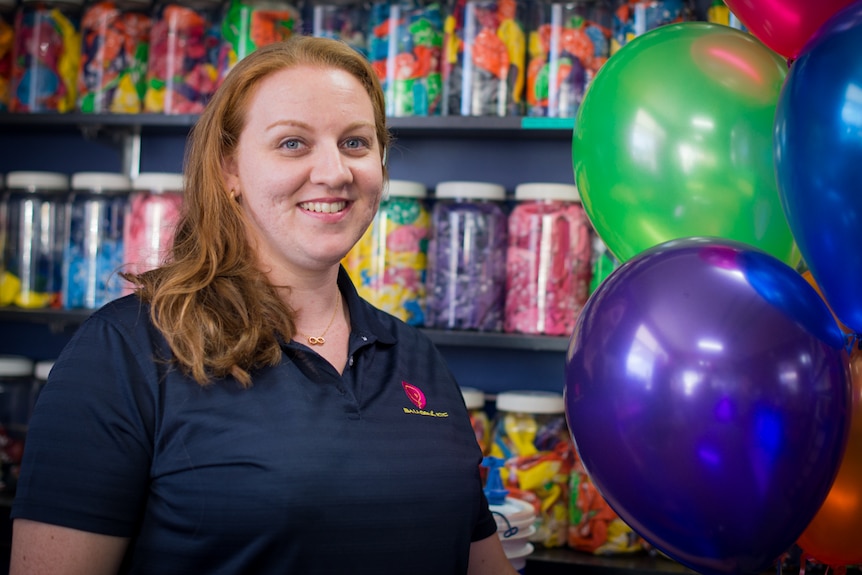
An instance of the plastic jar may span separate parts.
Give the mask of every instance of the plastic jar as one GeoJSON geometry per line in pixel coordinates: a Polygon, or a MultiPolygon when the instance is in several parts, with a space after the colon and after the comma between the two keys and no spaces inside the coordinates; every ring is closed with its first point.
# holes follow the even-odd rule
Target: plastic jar
{"type": "Polygon", "coordinates": [[[491,431],[491,427],[485,406],[486,400],[484,392],[478,389],[469,387],[461,387],[461,391],[470,419],[477,441],[482,450],[483,454],[487,453],[490,443],[491,431]]]}
{"type": "Polygon", "coordinates": [[[479,116],[518,116],[524,113],[524,96],[526,81],[526,2],[511,0],[488,1],[480,0],[469,0],[465,2],[456,2],[445,23],[444,56],[442,65],[444,82],[444,115],[479,116]]]}
{"type": "Polygon", "coordinates": [[[68,112],[74,110],[76,102],[76,89],[80,48],[80,18],[83,0],[22,0],[16,14],[10,109],[15,112],[68,112]]]}
{"type": "Polygon", "coordinates": [[[0,112],[4,112],[9,110],[10,99],[11,95],[10,87],[11,81],[14,45],[14,29],[16,2],[15,0],[0,0],[0,112]]]}
{"type": "Polygon", "coordinates": [[[123,271],[136,274],[153,269],[161,264],[170,252],[173,241],[175,229],[181,213],[183,201],[183,176],[179,173],[151,173],[140,173],[135,179],[132,185],[133,190],[130,195],[124,225],[123,252],[123,271]]]}
{"type": "Polygon", "coordinates": [[[123,244],[124,222],[131,182],[126,176],[114,173],[98,172],[81,172],[73,174],[71,182],[72,193],[69,202],[69,217],[63,280],[63,302],[66,309],[95,309],[122,295],[123,281],[119,274],[123,261],[123,244]]]}
{"type": "Polygon", "coordinates": [[[6,189],[3,202],[5,213],[5,235],[4,260],[6,268],[0,287],[0,305],[5,306],[13,305],[24,308],[61,307],[62,270],[65,224],[65,203],[68,195],[69,181],[66,175],[53,172],[27,171],[16,171],[6,174],[6,189]]]}
{"type": "Polygon", "coordinates": [[[439,183],[436,188],[436,202],[432,210],[432,221],[428,257],[426,326],[432,328],[489,331],[502,331],[505,300],[507,217],[504,211],[505,187],[496,184],[481,182],[448,181],[439,183]]]}
{"type": "Polygon", "coordinates": [[[526,102],[528,116],[557,117],[574,118],[587,87],[596,73],[609,57],[612,16],[610,7],[602,0],[581,0],[573,2],[556,2],[537,0],[531,4],[530,33],[530,50],[528,54],[526,102]]]}
{"type": "Polygon", "coordinates": [[[312,7],[312,15],[311,36],[330,38],[343,41],[365,56],[368,54],[368,46],[367,29],[370,13],[368,4],[361,0],[335,0],[335,1],[315,3],[312,7]]]}
{"type": "Polygon", "coordinates": [[[423,183],[403,180],[390,180],[388,184],[388,199],[383,200],[373,221],[362,237],[346,256],[344,264],[361,296],[377,307],[394,315],[409,324],[421,326],[425,321],[426,293],[427,244],[430,233],[430,216],[426,203],[427,189],[423,183]]]}
{"type": "Polygon", "coordinates": [[[565,421],[565,406],[562,394],[542,391],[508,391],[498,394],[490,455],[504,460],[503,481],[511,496],[532,503],[537,512],[536,530],[529,540],[545,547],[557,547],[566,545],[568,524],[568,499],[569,476],[574,460],[574,447],[565,421]]]}
{"type": "Polygon", "coordinates": [[[0,356],[0,444],[2,452],[0,468],[0,491],[11,492],[15,490],[23,451],[25,438],[31,410],[30,404],[33,380],[33,362],[28,358],[20,356],[0,356]]]}
{"type": "Polygon", "coordinates": [[[90,0],[85,6],[81,22],[81,57],[78,74],[77,107],[79,111],[87,113],[138,113],[142,111],[145,90],[151,25],[151,0],[90,0]]]}
{"type": "Polygon", "coordinates": [[[371,6],[368,57],[384,88],[387,117],[440,115],[442,111],[442,76],[441,61],[443,41],[443,14],[440,2],[424,2],[409,0],[397,2],[376,2],[371,6]]]}
{"type": "Polygon", "coordinates": [[[692,16],[690,0],[621,0],[614,11],[610,54],[613,55],[627,43],[636,37],[663,25],[690,20],[692,16]]]}
{"type": "Polygon", "coordinates": [[[217,62],[220,42],[219,24],[220,18],[220,3],[214,0],[158,0],[155,5],[150,37],[150,45],[144,106],[144,112],[172,114],[200,114],[218,86],[217,62]]]}
{"type": "Polygon", "coordinates": [[[302,34],[302,23],[300,10],[292,3],[281,0],[227,0],[221,22],[221,46],[218,65],[219,69],[219,82],[221,82],[234,65],[251,53],[262,46],[287,39],[296,34],[302,34]]]}
{"type": "Polygon", "coordinates": [[[517,186],[515,192],[516,204],[508,219],[508,236],[505,319],[504,330],[510,332],[564,336],[571,335],[579,314],[589,295],[591,271],[592,241],[591,225],[582,207],[576,185],[545,183],[525,183],[517,186]]]}

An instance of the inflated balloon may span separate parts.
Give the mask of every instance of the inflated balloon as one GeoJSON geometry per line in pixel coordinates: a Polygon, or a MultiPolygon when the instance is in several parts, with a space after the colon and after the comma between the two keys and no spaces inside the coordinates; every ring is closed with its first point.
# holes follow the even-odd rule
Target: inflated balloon
{"type": "Polygon", "coordinates": [[[841,462],[849,427],[850,383],[843,335],[822,299],[796,271],[770,255],[740,243],[718,238],[687,238],[658,245],[629,260],[607,278],[582,310],[567,353],[565,399],[567,420],[581,459],[603,497],[628,525],[665,554],[702,574],[761,573],[797,540],[823,503],[841,462]]]}
{"type": "MultiPolygon", "coordinates": [[[[802,273],[802,277],[810,284],[825,301],[825,297],[811,274],[810,270],[807,270],[802,273]]],[[[852,335],[853,331],[841,322],[833,312],[833,315],[838,323],[840,329],[847,335],[852,335]]]]}
{"type": "Polygon", "coordinates": [[[580,105],[573,137],[573,169],[586,212],[599,236],[618,259],[624,261],[646,249],[672,239],[696,236],[710,236],[736,240],[758,248],[793,266],[800,260],[778,196],[772,154],[772,136],[775,108],[786,73],[786,63],[751,35],[725,26],[700,22],[686,22],[657,28],[630,41],[600,69],[580,105]]]}
{"type": "Polygon", "coordinates": [[[862,195],[862,53],[862,2],[858,2],[827,21],[791,68],[776,110],[774,149],[778,188],[787,220],[800,250],[816,282],[837,317],[855,332],[862,332],[862,195]]]}
{"type": "Polygon", "coordinates": [[[838,473],[827,498],[814,518],[808,525],[797,543],[805,553],[820,562],[835,567],[862,563],[862,410],[862,352],[856,350],[851,359],[852,402],[850,435],[838,473]]]}
{"type": "Polygon", "coordinates": [[[788,58],[795,58],[800,52],[805,44],[824,22],[843,8],[851,4],[853,0],[725,0],[726,5],[751,33],[755,35],[774,51],[788,58]]]}

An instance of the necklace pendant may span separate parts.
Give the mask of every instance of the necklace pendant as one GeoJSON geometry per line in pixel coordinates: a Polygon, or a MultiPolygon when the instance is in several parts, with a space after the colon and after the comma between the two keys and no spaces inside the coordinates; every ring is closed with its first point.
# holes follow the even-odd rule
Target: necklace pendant
{"type": "Polygon", "coordinates": [[[308,338],[307,336],[308,343],[313,346],[316,345],[322,345],[326,342],[323,336],[319,336],[317,337],[313,336],[309,336],[308,338]]]}

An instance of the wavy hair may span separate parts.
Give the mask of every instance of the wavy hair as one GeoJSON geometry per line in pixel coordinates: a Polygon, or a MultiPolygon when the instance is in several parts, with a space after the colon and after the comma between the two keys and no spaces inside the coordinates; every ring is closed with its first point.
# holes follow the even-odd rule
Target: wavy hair
{"type": "Polygon", "coordinates": [[[217,378],[232,376],[245,388],[251,385],[251,371],[262,366],[277,364],[281,358],[280,338],[288,342],[295,333],[295,312],[287,306],[259,268],[254,247],[249,243],[242,209],[226,188],[223,176],[223,161],[234,153],[246,121],[246,112],[253,93],[263,79],[280,70],[301,65],[340,69],[357,78],[371,99],[381,157],[385,157],[390,141],[390,135],[386,126],[384,95],[376,73],[365,58],[342,41],[307,36],[297,36],[289,40],[264,46],[239,61],[216,92],[190,133],[184,161],[184,204],[169,258],[159,268],[139,274],[122,274],[133,283],[138,297],[151,304],[151,320],[167,339],[179,367],[202,386],[217,378]]]}

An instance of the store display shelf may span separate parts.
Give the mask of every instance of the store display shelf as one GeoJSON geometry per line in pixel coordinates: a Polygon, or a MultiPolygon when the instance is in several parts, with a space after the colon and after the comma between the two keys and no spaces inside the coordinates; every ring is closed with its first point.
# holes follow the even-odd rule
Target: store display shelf
{"type": "MultiPolygon", "coordinates": [[[[568,343],[567,338],[552,336],[530,335],[499,333],[422,329],[435,344],[442,346],[474,347],[502,349],[516,349],[534,351],[564,351],[568,343]]],[[[78,326],[90,315],[91,310],[27,309],[6,307],[0,309],[0,322],[16,322],[46,324],[59,329],[78,326]]]]}
{"type": "Polygon", "coordinates": [[[539,548],[529,555],[527,561],[526,575],[545,575],[570,574],[576,570],[581,575],[631,575],[635,573],[650,575],[695,575],[694,571],[672,560],[644,552],[615,555],[595,555],[567,548],[557,548],[545,549],[539,548]]]}
{"type": "MultiPolygon", "coordinates": [[[[557,118],[432,116],[428,117],[392,117],[387,120],[393,133],[413,136],[444,137],[455,135],[460,137],[477,138],[497,137],[504,138],[515,136],[522,138],[570,138],[574,124],[574,119],[557,118]]],[[[194,125],[199,116],[192,114],[173,115],[148,113],[136,114],[39,113],[0,113],[0,127],[11,129],[44,130],[56,131],[65,129],[89,132],[97,131],[170,132],[186,131],[194,125]]]]}

